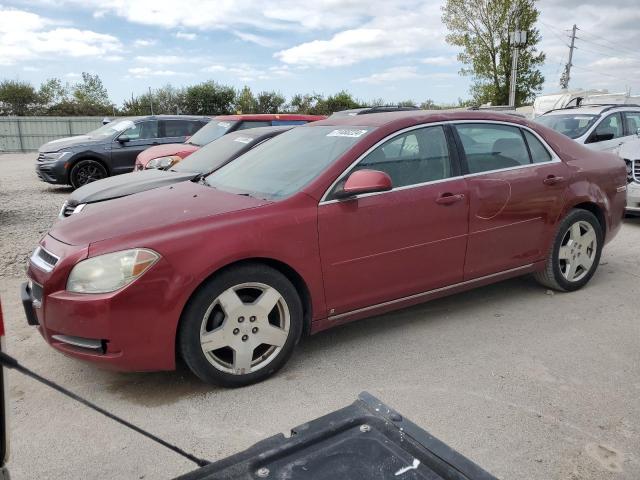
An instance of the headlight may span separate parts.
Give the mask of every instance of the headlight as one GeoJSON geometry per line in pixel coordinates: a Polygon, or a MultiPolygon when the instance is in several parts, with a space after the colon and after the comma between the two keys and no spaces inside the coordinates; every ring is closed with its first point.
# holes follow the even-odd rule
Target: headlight
{"type": "Polygon", "coordinates": [[[70,274],[67,283],[67,291],[81,293],[106,293],[115,291],[129,284],[139,277],[161,258],[156,252],[146,249],[131,249],[102,255],[84,260],[75,265],[70,274]]]}
{"type": "Polygon", "coordinates": [[[176,155],[172,156],[160,157],[152,160],[148,162],[145,168],[148,169],[167,169],[180,161],[182,158],[176,155]]]}
{"type": "Polygon", "coordinates": [[[53,162],[61,159],[72,154],[72,152],[63,151],[61,152],[57,152],[41,153],[39,156],[39,161],[44,162],[53,162]]]}

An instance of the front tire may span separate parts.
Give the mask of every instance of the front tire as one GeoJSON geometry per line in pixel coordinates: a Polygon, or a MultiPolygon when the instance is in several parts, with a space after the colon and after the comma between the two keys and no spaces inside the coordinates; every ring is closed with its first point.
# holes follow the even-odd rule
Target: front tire
{"type": "Polygon", "coordinates": [[[591,212],[580,209],[574,209],[561,221],[544,270],[534,274],[537,281],[544,286],[559,291],[575,291],[586,285],[593,275],[598,267],[604,241],[602,227],[596,217],[591,212]]]}
{"type": "Polygon", "coordinates": [[[215,275],[201,286],[189,302],[183,313],[178,333],[178,348],[185,362],[195,375],[206,382],[227,387],[238,387],[262,381],[280,369],[290,357],[302,333],[303,311],[300,298],[294,286],[282,273],[265,265],[249,264],[231,268],[215,275]]]}
{"type": "Polygon", "coordinates": [[[107,177],[108,173],[105,167],[99,162],[95,160],[80,160],[73,166],[69,175],[70,184],[76,189],[91,182],[107,177]]]}

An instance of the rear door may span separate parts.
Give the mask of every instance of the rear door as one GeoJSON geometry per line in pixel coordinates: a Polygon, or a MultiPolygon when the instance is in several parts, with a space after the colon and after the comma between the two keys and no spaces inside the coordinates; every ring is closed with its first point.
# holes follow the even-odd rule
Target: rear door
{"type": "Polygon", "coordinates": [[[111,157],[111,165],[113,174],[125,173],[133,170],[137,155],[144,150],[154,145],[158,145],[160,142],[158,124],[158,120],[142,120],[137,122],[134,126],[126,130],[117,136],[112,142],[111,157]],[[127,138],[127,141],[121,141],[120,138],[127,138]]]}
{"type": "Polygon", "coordinates": [[[640,133],[640,111],[626,111],[622,113],[623,117],[623,121],[625,130],[625,142],[638,137],[640,133]]]}
{"type": "Polygon", "coordinates": [[[533,131],[509,124],[489,122],[458,122],[455,126],[464,155],[467,171],[466,179],[469,190],[470,206],[468,247],[464,270],[464,280],[476,278],[528,265],[545,257],[548,244],[561,208],[563,194],[568,183],[568,168],[541,140],[533,131]]]}
{"type": "Polygon", "coordinates": [[[466,181],[459,175],[458,165],[450,153],[453,149],[444,127],[440,125],[412,129],[394,135],[367,154],[343,175],[319,206],[318,213],[320,248],[327,304],[330,314],[338,314],[423,292],[461,281],[466,247],[468,208],[466,181]],[[383,171],[391,177],[393,187],[391,191],[362,195],[345,200],[337,200],[332,196],[349,174],[358,169],[370,169],[383,171]]]}

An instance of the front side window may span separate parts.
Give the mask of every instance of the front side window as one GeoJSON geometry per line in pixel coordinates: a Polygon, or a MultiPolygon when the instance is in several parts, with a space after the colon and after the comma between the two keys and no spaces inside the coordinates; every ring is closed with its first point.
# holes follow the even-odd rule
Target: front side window
{"type": "Polygon", "coordinates": [[[128,136],[130,140],[142,140],[149,139],[158,138],[158,122],[155,120],[150,120],[148,121],[143,121],[139,122],[132,127],[124,131],[122,135],[128,136]]]}
{"type": "Polygon", "coordinates": [[[221,168],[206,178],[206,183],[211,186],[231,193],[244,194],[261,198],[278,199],[286,197],[298,191],[321,174],[329,166],[350,148],[375,129],[365,126],[342,128],[335,126],[297,127],[257,146],[221,168]]]}
{"type": "Polygon", "coordinates": [[[539,123],[556,131],[570,138],[575,139],[580,137],[585,134],[598,118],[598,115],[584,114],[547,114],[536,118],[535,122],[539,123]]]}
{"type": "Polygon", "coordinates": [[[589,138],[588,143],[593,143],[610,140],[616,138],[622,137],[623,135],[622,119],[620,113],[615,113],[604,118],[596,127],[594,131],[589,138]]]}
{"type": "Polygon", "coordinates": [[[520,129],[514,126],[491,124],[460,124],[455,126],[462,143],[467,162],[469,173],[478,173],[527,165],[531,163],[527,147],[520,129]]]}
{"type": "MultiPolygon", "coordinates": [[[[417,129],[398,135],[379,146],[364,157],[344,178],[354,171],[365,169],[383,171],[390,176],[394,188],[418,184],[445,179],[451,177],[451,165],[446,137],[442,125],[417,129]]],[[[339,182],[333,190],[341,188],[342,182],[339,182]]]]}
{"type": "Polygon", "coordinates": [[[640,129],[640,112],[633,111],[631,112],[625,112],[623,113],[625,121],[625,136],[631,135],[635,135],[638,133],[638,129],[640,129]]]}
{"type": "Polygon", "coordinates": [[[537,137],[527,130],[523,130],[531,155],[532,161],[534,163],[542,163],[547,162],[552,160],[552,156],[548,150],[544,146],[537,137]]]}

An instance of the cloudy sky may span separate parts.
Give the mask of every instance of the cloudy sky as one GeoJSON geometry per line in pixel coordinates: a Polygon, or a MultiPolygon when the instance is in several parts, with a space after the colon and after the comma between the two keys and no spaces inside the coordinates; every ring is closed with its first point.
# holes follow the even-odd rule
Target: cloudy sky
{"type": "MultiPolygon", "coordinates": [[[[361,99],[383,98],[390,101],[432,99],[438,102],[453,102],[468,95],[469,79],[458,76],[457,50],[445,44],[445,30],[440,21],[442,0],[316,0],[309,2],[298,0],[0,0],[0,78],[20,79],[38,84],[46,78],[58,77],[73,83],[82,71],[100,74],[114,102],[165,84],[184,85],[211,79],[237,87],[248,85],[254,90],[278,90],[288,96],[298,92],[333,93],[345,88],[361,99]]],[[[594,0],[540,0],[542,48],[547,54],[545,91],[557,91],[558,78],[568,54],[568,30],[574,22],[579,25],[571,87],[605,88],[617,92],[630,88],[640,94],[640,10],[637,0],[617,0],[606,6],[594,0]]]]}

